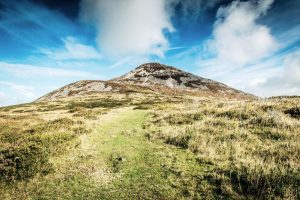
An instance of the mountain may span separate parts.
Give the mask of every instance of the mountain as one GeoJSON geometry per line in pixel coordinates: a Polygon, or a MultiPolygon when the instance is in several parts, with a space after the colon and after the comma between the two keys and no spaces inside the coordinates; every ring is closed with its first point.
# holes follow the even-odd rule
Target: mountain
{"type": "Polygon", "coordinates": [[[158,63],[148,63],[141,65],[123,76],[106,81],[94,80],[88,80],[80,81],[70,84],[52,92],[38,99],[38,101],[50,100],[56,100],[61,98],[81,96],[98,93],[109,92],[116,92],[120,93],[133,92],[140,92],[161,93],[173,95],[176,94],[181,94],[214,97],[221,97],[237,99],[246,99],[253,98],[254,96],[232,88],[224,84],[189,73],[176,68],[158,63]]]}
{"type": "Polygon", "coordinates": [[[140,66],[128,73],[118,78],[112,79],[114,81],[120,83],[125,83],[134,85],[147,86],[162,86],[176,91],[187,92],[198,94],[217,96],[232,96],[236,97],[249,96],[249,94],[244,93],[241,91],[232,88],[224,84],[189,73],[176,68],[158,63],[147,63],[140,66]]]}

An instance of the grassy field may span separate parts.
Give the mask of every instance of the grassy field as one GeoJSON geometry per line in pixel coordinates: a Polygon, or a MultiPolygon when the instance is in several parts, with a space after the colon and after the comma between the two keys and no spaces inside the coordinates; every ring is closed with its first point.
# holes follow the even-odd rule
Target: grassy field
{"type": "Polygon", "coordinates": [[[300,199],[300,98],[276,98],[265,100],[239,101],[177,96],[168,96],[149,94],[106,94],[46,103],[42,102],[0,108],[0,199],[300,199]]]}

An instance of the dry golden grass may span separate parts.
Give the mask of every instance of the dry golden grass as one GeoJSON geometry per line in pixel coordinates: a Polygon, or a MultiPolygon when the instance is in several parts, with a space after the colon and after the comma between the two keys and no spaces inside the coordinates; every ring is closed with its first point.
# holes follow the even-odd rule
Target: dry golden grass
{"type": "Polygon", "coordinates": [[[271,199],[276,198],[295,199],[299,199],[300,171],[300,122],[296,115],[292,116],[285,111],[292,108],[296,108],[300,106],[299,98],[287,99],[281,99],[246,101],[196,100],[187,103],[177,104],[167,108],[159,108],[154,112],[155,118],[150,124],[148,136],[151,140],[159,139],[168,144],[176,146],[183,149],[187,149],[192,152],[197,156],[199,163],[208,163],[215,169],[207,174],[208,180],[215,185],[214,192],[224,197],[233,198],[262,198],[271,199]]]}
{"type": "Polygon", "coordinates": [[[0,199],[53,199],[57,198],[70,199],[130,199],[135,198],[164,199],[299,199],[300,171],[300,116],[299,112],[300,98],[275,98],[264,100],[238,101],[184,96],[167,96],[155,94],[130,93],[126,94],[107,93],[77,98],[70,98],[52,102],[39,102],[15,106],[0,108],[0,199]],[[140,128],[147,118],[147,123],[140,128]]]}

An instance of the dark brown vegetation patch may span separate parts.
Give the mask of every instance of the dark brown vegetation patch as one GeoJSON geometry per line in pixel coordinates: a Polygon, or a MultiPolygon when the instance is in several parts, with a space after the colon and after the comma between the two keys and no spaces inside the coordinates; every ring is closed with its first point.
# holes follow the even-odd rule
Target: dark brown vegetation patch
{"type": "Polygon", "coordinates": [[[100,108],[98,107],[107,108],[112,108],[124,105],[128,101],[121,101],[106,99],[102,99],[98,101],[94,101],[76,102],[70,102],[67,106],[68,109],[73,109],[77,107],[88,108],[92,109],[93,108],[100,108]]]}
{"type": "Polygon", "coordinates": [[[289,115],[294,118],[300,119],[300,107],[293,107],[295,108],[291,108],[284,111],[284,113],[289,115]]]}

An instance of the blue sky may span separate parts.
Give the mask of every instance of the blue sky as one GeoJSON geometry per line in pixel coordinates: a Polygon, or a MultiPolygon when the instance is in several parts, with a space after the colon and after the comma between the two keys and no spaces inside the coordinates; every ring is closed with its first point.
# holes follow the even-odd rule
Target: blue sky
{"type": "Polygon", "coordinates": [[[263,97],[277,95],[300,95],[300,0],[250,0],[246,1],[214,0],[87,0],[62,1],[58,0],[0,0],[0,106],[29,102],[49,92],[62,86],[78,80],[91,79],[107,80],[123,74],[145,62],[159,62],[177,67],[200,76],[216,80],[238,89],[263,97]]]}

